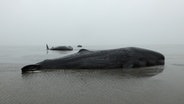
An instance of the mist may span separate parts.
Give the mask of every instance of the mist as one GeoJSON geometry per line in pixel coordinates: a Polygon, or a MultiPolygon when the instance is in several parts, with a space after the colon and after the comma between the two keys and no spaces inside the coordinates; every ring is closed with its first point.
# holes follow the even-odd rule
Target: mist
{"type": "Polygon", "coordinates": [[[77,44],[88,45],[105,45],[128,44],[184,44],[184,1],[182,0],[89,0],[24,0],[0,0],[0,45],[40,45],[48,43],[48,44],[61,45],[73,45],[77,44]]]}

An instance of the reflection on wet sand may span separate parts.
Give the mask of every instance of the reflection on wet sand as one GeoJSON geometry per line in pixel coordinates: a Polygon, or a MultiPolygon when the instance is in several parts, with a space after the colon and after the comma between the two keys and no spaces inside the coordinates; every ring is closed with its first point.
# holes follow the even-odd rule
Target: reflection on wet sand
{"type": "MultiPolygon", "coordinates": [[[[86,70],[82,69],[80,70],[76,69],[70,70],[67,69],[63,70],[48,70],[32,72],[22,74],[21,86],[24,86],[22,90],[29,93],[28,94],[34,102],[55,103],[61,102],[64,104],[103,104],[135,104],[133,103],[141,104],[145,102],[154,102],[149,104],[155,104],[159,102],[165,102],[165,100],[160,99],[155,101],[154,94],[160,93],[160,89],[163,89],[164,85],[161,80],[156,80],[150,77],[158,74],[162,72],[164,67],[162,66],[156,66],[154,67],[141,68],[129,69],[113,69],[99,70],[95,69],[91,70],[86,70]]],[[[24,102],[29,102],[30,100],[24,99],[23,98],[24,102]]],[[[161,92],[168,92],[169,88],[163,91],[161,92]]],[[[159,94],[158,97],[163,96],[163,94],[159,94]]]]}

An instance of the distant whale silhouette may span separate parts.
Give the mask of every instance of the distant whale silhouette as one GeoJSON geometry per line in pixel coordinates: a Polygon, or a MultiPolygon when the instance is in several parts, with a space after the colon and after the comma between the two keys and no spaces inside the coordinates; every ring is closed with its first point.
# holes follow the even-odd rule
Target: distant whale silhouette
{"type": "Polygon", "coordinates": [[[48,48],[50,47],[46,44],[47,51],[48,50],[57,50],[68,51],[72,51],[74,49],[70,46],[60,46],[48,48]]]}
{"type": "Polygon", "coordinates": [[[60,58],[54,59],[45,60],[41,62],[31,65],[24,66],[21,70],[24,72],[31,71],[49,69],[116,69],[121,68],[119,69],[126,68],[134,68],[143,67],[160,65],[164,65],[164,56],[160,53],[146,49],[139,48],[133,47],[129,47],[127,48],[123,48],[106,50],[94,51],[89,51],[85,49],[82,49],[77,53],[60,58]]]}

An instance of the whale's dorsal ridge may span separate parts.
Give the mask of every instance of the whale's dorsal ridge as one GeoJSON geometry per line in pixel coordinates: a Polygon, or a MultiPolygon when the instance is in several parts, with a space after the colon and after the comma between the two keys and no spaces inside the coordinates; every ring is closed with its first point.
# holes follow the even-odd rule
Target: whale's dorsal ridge
{"type": "Polygon", "coordinates": [[[85,49],[81,49],[77,52],[79,53],[84,52],[91,52],[89,50],[85,49]]]}

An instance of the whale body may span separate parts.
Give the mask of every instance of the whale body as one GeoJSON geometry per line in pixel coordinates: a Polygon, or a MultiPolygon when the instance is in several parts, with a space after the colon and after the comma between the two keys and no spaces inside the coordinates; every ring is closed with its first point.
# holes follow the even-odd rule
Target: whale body
{"type": "Polygon", "coordinates": [[[48,48],[50,47],[46,44],[46,49],[49,50],[54,50],[67,51],[72,51],[74,49],[70,46],[60,46],[48,48]]]}
{"type": "Polygon", "coordinates": [[[53,59],[44,60],[44,61],[34,64],[25,66],[21,69],[22,71],[23,72],[39,70],[50,69],[114,69],[121,68],[119,69],[128,68],[134,68],[143,67],[160,65],[164,65],[164,55],[161,54],[161,53],[146,49],[139,48],[135,47],[129,47],[125,48],[122,48],[105,50],[91,51],[84,49],[79,50],[79,52],[64,57],[53,59]]]}

